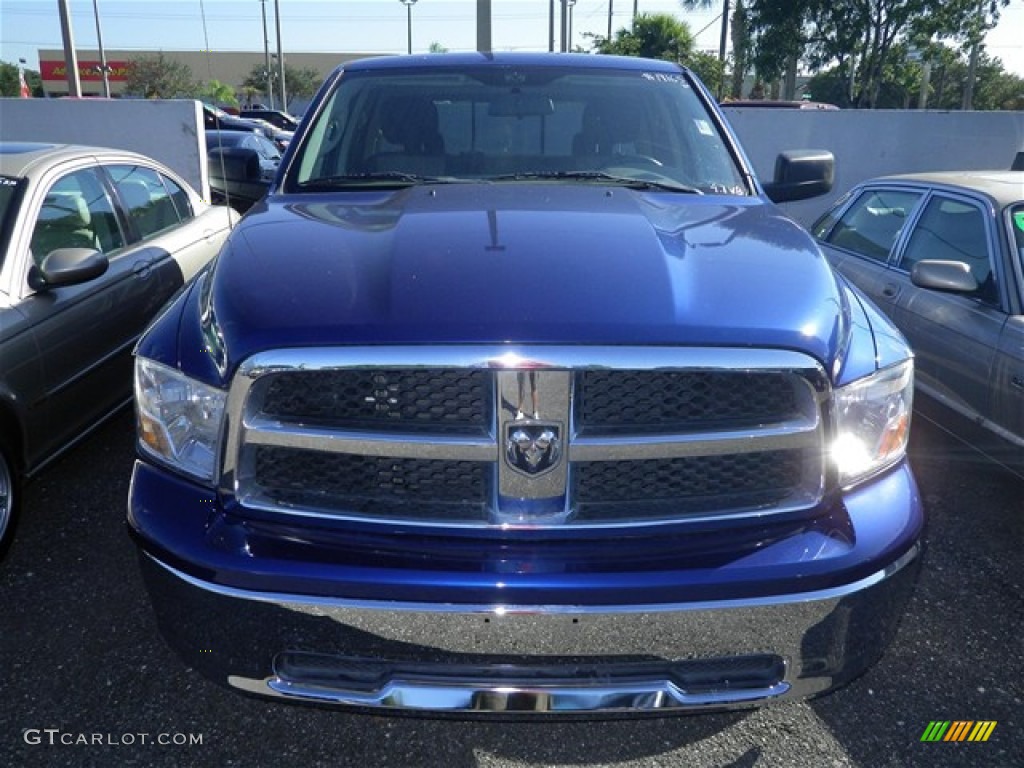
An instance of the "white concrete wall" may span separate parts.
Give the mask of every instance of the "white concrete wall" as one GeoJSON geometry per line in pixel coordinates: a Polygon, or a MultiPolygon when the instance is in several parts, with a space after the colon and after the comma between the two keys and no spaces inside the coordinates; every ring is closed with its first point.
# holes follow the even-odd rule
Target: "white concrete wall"
{"type": "Polygon", "coordinates": [[[209,195],[206,173],[205,141],[201,144],[203,121],[199,102],[189,100],[29,99],[0,98],[0,140],[12,140],[83,144],[135,151],[160,161],[180,175],[206,199],[209,195]]]}
{"type": "Polygon", "coordinates": [[[762,182],[772,180],[776,155],[785,149],[824,149],[832,152],[836,159],[835,185],[831,194],[810,200],[784,204],[782,208],[796,220],[808,225],[840,195],[862,180],[881,175],[929,171],[956,170],[1009,169],[1017,152],[1024,151],[1024,112],[956,112],[861,110],[824,111],[731,107],[722,110],[738,135],[762,182]]]}
{"type": "MultiPolygon", "coordinates": [[[[886,174],[937,170],[1009,168],[1017,152],[1024,151],[1024,112],[821,111],[731,107],[724,110],[763,182],[772,179],[776,154],[787,149],[827,149],[836,156],[836,180],[832,194],[811,200],[785,204],[782,208],[801,223],[810,224],[835,198],[863,179],[886,174]]],[[[0,140],[54,141],[109,146],[133,150],[160,160],[181,175],[205,197],[209,192],[206,175],[206,159],[201,147],[202,116],[198,102],[182,100],[164,101],[83,99],[0,99],[0,140]]]]}

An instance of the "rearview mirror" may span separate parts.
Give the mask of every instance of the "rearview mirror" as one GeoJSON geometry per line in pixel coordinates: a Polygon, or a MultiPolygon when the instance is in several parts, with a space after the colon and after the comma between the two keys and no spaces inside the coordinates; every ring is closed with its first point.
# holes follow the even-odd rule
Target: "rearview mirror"
{"type": "Polygon", "coordinates": [[[543,95],[514,91],[510,93],[502,94],[489,104],[488,111],[489,116],[506,117],[546,116],[554,113],[554,105],[552,99],[543,95]]]}

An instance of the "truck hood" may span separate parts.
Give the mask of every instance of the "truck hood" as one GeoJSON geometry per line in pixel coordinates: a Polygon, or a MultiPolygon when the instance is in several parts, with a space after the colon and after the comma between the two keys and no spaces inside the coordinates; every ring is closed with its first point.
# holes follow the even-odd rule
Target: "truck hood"
{"type": "Polygon", "coordinates": [[[829,367],[842,345],[845,296],[811,237],[762,199],[645,192],[596,184],[484,183],[417,186],[396,191],[273,196],[246,215],[216,263],[201,313],[217,327],[205,329],[204,337],[222,340],[221,371],[230,370],[251,354],[271,348],[331,345],[517,343],[761,346],[803,350],[829,367]]]}

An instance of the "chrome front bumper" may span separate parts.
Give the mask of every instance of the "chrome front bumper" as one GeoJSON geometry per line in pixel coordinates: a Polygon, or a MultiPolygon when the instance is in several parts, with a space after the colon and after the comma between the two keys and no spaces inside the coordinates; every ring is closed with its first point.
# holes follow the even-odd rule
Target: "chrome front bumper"
{"type": "Polygon", "coordinates": [[[648,606],[483,606],[342,601],[227,589],[186,575],[143,554],[142,569],[164,636],[184,660],[218,682],[254,694],[361,708],[439,713],[572,714],[584,715],[737,708],[774,700],[818,694],[848,682],[872,664],[892,638],[920,565],[918,544],[890,566],[859,581],[828,590],[758,599],[648,606]]]}

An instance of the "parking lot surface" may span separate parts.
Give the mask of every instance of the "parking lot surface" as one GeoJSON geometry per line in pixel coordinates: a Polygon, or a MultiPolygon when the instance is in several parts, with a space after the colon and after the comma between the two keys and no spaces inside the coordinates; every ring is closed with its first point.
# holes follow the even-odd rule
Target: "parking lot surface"
{"type": "Polygon", "coordinates": [[[132,420],[125,412],[29,485],[20,532],[7,560],[0,567],[0,657],[4,662],[0,699],[0,765],[9,766],[442,766],[453,768],[531,766],[800,766],[864,766],[1024,766],[1024,483],[990,465],[922,421],[916,422],[911,455],[929,514],[925,560],[918,587],[893,646],[865,676],[830,696],[741,713],[603,721],[522,722],[470,721],[368,715],[267,702],[219,688],[185,667],[162,642],[138,572],[135,549],[125,530],[124,514],[133,454],[132,420]],[[921,742],[931,721],[995,721],[986,743],[921,742]]]}

